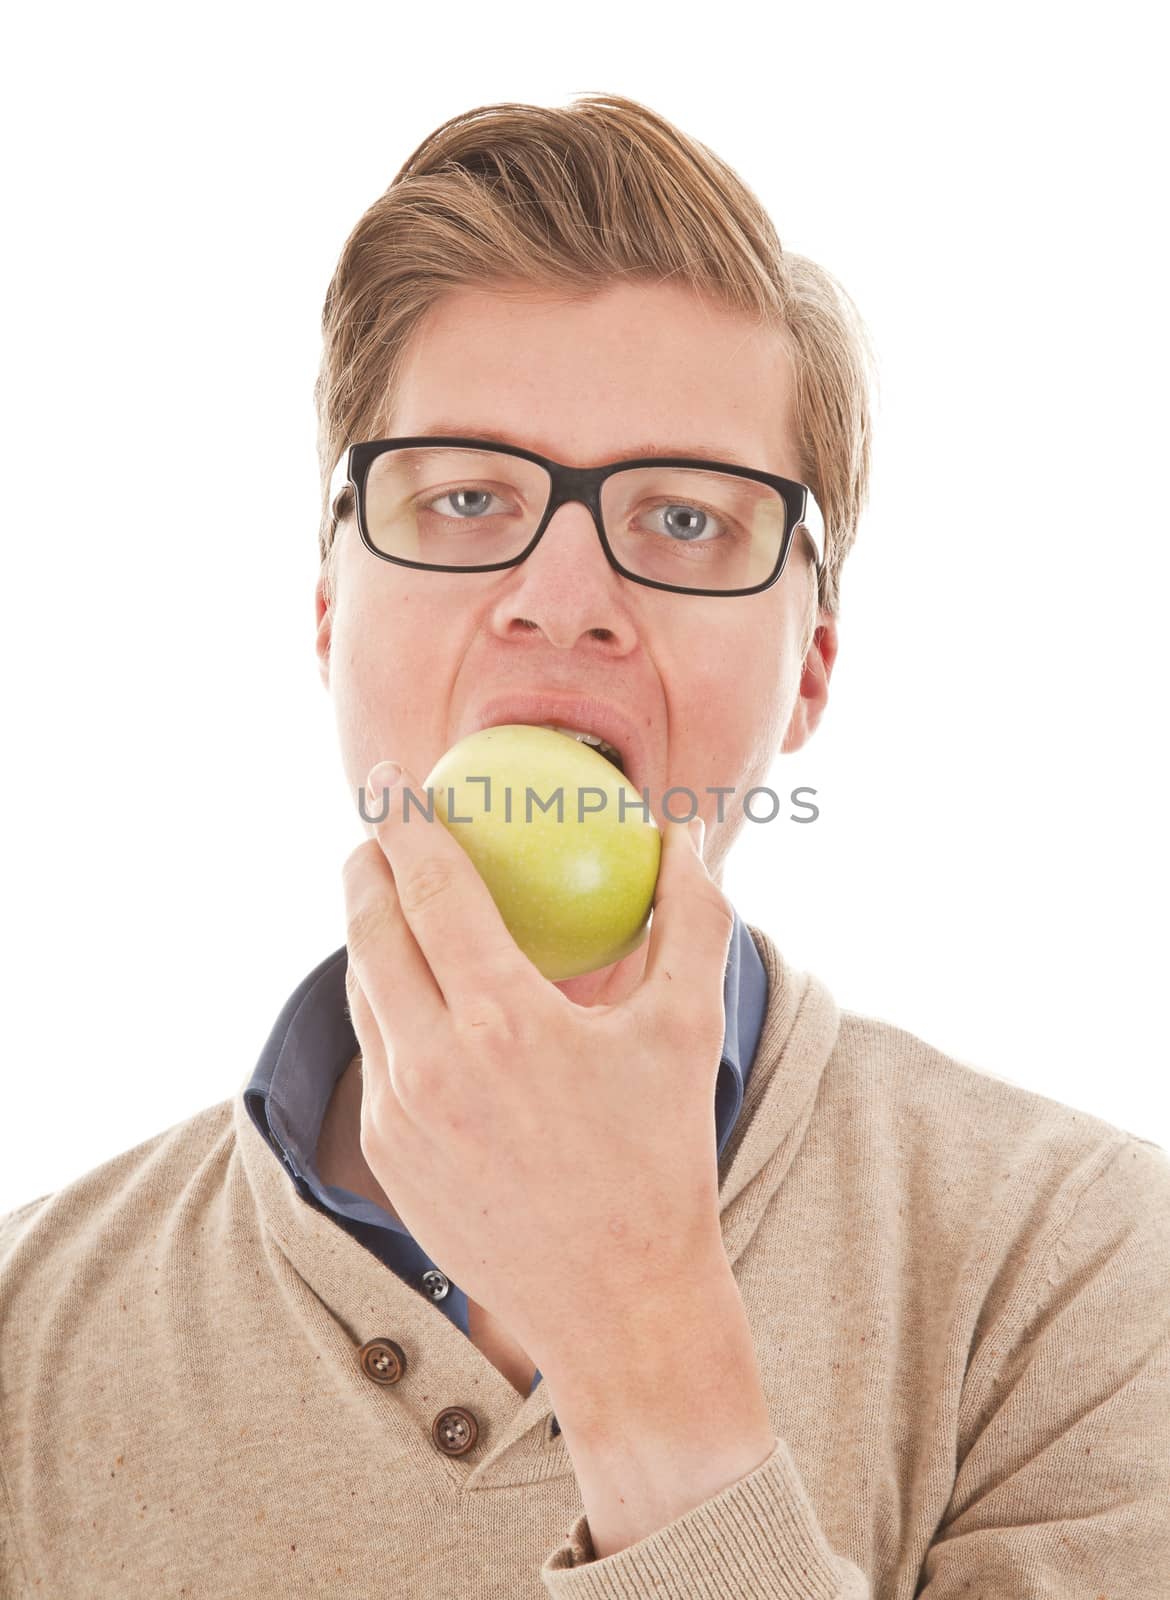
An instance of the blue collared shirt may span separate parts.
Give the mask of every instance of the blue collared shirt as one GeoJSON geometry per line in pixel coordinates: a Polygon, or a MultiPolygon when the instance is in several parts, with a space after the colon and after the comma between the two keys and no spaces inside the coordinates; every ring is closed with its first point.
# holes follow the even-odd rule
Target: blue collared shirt
{"type": "MultiPolygon", "coordinates": [[[[469,1320],[466,1293],[444,1275],[403,1226],[381,1206],[342,1187],[323,1185],[316,1168],[315,1154],[325,1113],[336,1082],[360,1049],[348,1012],[345,986],[347,947],[343,945],[311,971],[288,998],[271,1032],[244,1093],[245,1106],[260,1133],[284,1165],[302,1198],[327,1214],[416,1290],[427,1295],[468,1336],[469,1320]]],[[[724,977],[725,1033],[714,1098],[717,1156],[721,1156],[742,1107],[745,1090],[763,1024],[767,1000],[766,972],[748,928],[736,912],[724,977]]],[[[531,1389],[542,1380],[537,1369],[531,1389]]]]}

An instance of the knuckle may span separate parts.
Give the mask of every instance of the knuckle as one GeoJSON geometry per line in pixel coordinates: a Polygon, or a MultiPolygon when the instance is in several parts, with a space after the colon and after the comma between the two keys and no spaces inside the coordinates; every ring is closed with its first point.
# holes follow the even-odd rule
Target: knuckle
{"type": "MultiPolygon", "coordinates": [[[[367,900],[355,906],[347,919],[347,945],[351,956],[358,960],[376,947],[389,926],[389,912],[385,902],[378,900],[367,900]]],[[[357,984],[357,976],[351,964],[347,968],[346,987],[349,992],[351,982],[357,984]]]]}
{"type": "Polygon", "coordinates": [[[476,993],[465,1002],[460,1012],[451,1018],[463,1042],[482,1047],[499,1048],[507,1052],[528,1047],[551,1024],[540,997],[527,994],[521,999],[517,991],[518,976],[515,945],[509,943],[487,958],[480,970],[480,981],[476,993]]]}
{"type": "Polygon", "coordinates": [[[416,1118],[434,1098],[434,1078],[426,1069],[425,1065],[420,1059],[402,1059],[395,1057],[390,1064],[390,1079],[397,1102],[404,1112],[416,1118]]]}
{"type": "Polygon", "coordinates": [[[366,840],[352,850],[343,863],[342,874],[343,880],[348,888],[364,879],[373,854],[382,852],[377,840],[366,840]]]}
{"type": "Polygon", "coordinates": [[[722,927],[729,937],[734,927],[734,912],[729,900],[717,885],[708,881],[695,884],[679,885],[676,890],[681,900],[685,898],[689,908],[688,915],[696,914],[722,927]]]}
{"type": "Polygon", "coordinates": [[[453,881],[453,875],[449,866],[441,861],[426,861],[411,872],[399,886],[399,899],[404,911],[408,913],[421,910],[447,890],[453,881]]]}
{"type": "Polygon", "coordinates": [[[729,900],[718,887],[708,882],[704,884],[677,884],[661,889],[655,904],[677,903],[680,920],[697,914],[700,918],[709,918],[714,923],[720,925],[729,939],[734,927],[735,915],[729,900]]]}
{"type": "Polygon", "coordinates": [[[472,1048],[512,1049],[521,1043],[522,1025],[513,1013],[493,996],[481,996],[462,1014],[453,1019],[454,1030],[461,1043],[472,1048]]]}
{"type": "Polygon", "coordinates": [[[714,919],[721,924],[729,938],[734,930],[735,922],[735,914],[730,902],[723,892],[716,886],[711,886],[713,891],[710,897],[711,913],[714,919]]]}

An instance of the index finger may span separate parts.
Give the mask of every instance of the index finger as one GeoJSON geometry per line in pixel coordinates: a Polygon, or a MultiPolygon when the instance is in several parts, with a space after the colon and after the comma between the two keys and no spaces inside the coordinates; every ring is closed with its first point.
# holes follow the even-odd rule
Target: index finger
{"type": "Polygon", "coordinates": [[[375,815],[385,808],[385,817],[370,824],[393,871],[400,907],[451,1012],[464,1017],[483,1011],[485,1000],[497,1005],[503,995],[517,988],[531,989],[540,974],[516,944],[488,888],[465,849],[435,811],[433,793],[427,794],[405,768],[394,784],[387,783],[381,766],[373,768],[366,783],[375,801],[375,815]],[[387,791],[384,808],[380,796],[387,791]]]}

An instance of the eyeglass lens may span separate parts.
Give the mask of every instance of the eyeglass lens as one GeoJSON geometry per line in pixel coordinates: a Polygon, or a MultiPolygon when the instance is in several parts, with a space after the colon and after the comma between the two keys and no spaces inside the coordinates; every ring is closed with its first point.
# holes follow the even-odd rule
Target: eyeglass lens
{"type": "MultiPolygon", "coordinates": [[[[621,470],[610,475],[601,486],[602,522],[615,559],[630,572],[657,582],[700,589],[742,589],[766,582],[775,568],[784,538],[787,510],[783,497],[771,486],[731,474],[698,468],[654,466],[621,470]]],[[[380,453],[370,465],[365,486],[366,531],[375,547],[387,555],[438,566],[474,568],[512,560],[529,544],[547,508],[552,483],[545,468],[517,456],[462,447],[400,447],[380,453]]]]}

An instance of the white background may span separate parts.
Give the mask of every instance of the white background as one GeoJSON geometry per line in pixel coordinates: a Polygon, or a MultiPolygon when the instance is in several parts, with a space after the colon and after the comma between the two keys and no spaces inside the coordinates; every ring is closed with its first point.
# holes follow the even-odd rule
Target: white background
{"type": "Polygon", "coordinates": [[[0,1126],[0,1212],[45,1193],[243,1087],[287,994],[344,937],[341,862],[363,836],[341,773],[332,715],[313,657],[317,487],[312,399],[322,298],[345,236],[419,142],[448,115],[501,99],[559,105],[588,90],[642,99],[726,158],[769,208],[785,246],[820,260],[845,283],[868,321],[882,369],[873,496],[844,579],[841,645],[827,716],[808,748],[775,764],[773,787],[815,786],[822,814],[815,824],[746,825],[723,884],[739,911],[825,980],[843,1007],[885,1017],[982,1069],[1170,1146],[1165,1020],[1166,360],[1163,82],[1150,7],[678,7],[592,4],[567,16],[550,7],[26,7],[9,27],[2,101],[6,243],[0,263],[5,493],[4,1074],[0,1126]]]}

